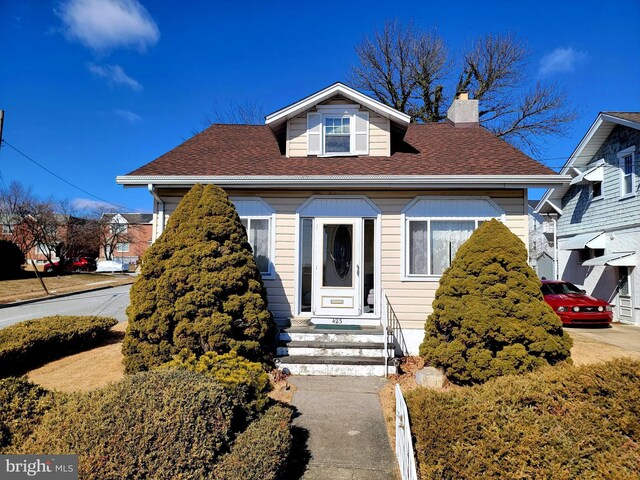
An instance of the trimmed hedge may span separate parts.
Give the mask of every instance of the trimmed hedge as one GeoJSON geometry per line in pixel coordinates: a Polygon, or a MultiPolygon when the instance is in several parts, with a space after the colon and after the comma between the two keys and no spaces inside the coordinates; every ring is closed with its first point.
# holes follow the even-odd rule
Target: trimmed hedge
{"type": "Polygon", "coordinates": [[[246,480],[250,479],[273,480],[281,478],[292,446],[292,437],[291,428],[292,412],[291,408],[280,405],[275,405],[266,410],[262,416],[247,427],[245,431],[239,434],[229,453],[223,456],[215,468],[213,478],[220,480],[246,480]]]}
{"type": "Polygon", "coordinates": [[[23,272],[22,266],[25,262],[25,257],[23,253],[15,243],[8,240],[0,239],[0,259],[3,259],[0,263],[0,279],[8,279],[19,278],[23,272]]]}
{"type": "Polygon", "coordinates": [[[546,367],[531,374],[498,378],[481,386],[460,388],[442,392],[420,388],[406,395],[421,478],[457,479],[492,478],[614,479],[640,478],[640,362],[626,359],[580,367],[564,366],[552,368],[546,367]]]}
{"type": "Polygon", "coordinates": [[[217,354],[213,352],[207,352],[199,358],[185,350],[175,357],[173,361],[167,363],[162,368],[180,368],[204,374],[214,378],[222,385],[227,388],[240,398],[245,403],[257,411],[262,410],[268,402],[268,394],[272,389],[269,377],[260,363],[250,361],[240,356],[234,351],[224,354],[217,354]]]}
{"type": "Polygon", "coordinates": [[[561,321],[544,299],[540,291],[541,284],[535,272],[527,263],[527,252],[524,243],[499,221],[493,219],[483,223],[459,249],[449,268],[443,273],[433,304],[433,313],[426,319],[424,339],[420,347],[420,353],[428,365],[442,367],[449,380],[462,385],[482,383],[496,376],[528,372],[542,366],[554,365],[569,358],[572,339],[563,331],[561,321]]]}
{"type": "Polygon", "coordinates": [[[21,448],[21,453],[79,454],[79,478],[102,480],[108,478],[155,478],[178,479],[209,478],[218,458],[227,451],[236,434],[244,429],[252,415],[243,404],[213,378],[184,370],[164,369],[125,377],[122,381],[92,392],[75,395],[46,414],[32,436],[21,448]]]}
{"type": "Polygon", "coordinates": [[[0,329],[0,378],[23,372],[33,367],[78,351],[89,348],[105,338],[111,328],[118,323],[115,319],[106,317],[88,316],[54,316],[25,321],[5,328],[0,329]]]}
{"type": "Polygon", "coordinates": [[[19,446],[32,432],[43,416],[53,405],[53,394],[24,378],[11,378],[0,379],[0,454],[9,453],[13,447],[19,446]]]}
{"type": "Polygon", "coordinates": [[[213,185],[204,186],[196,184],[184,197],[171,217],[162,235],[145,253],[141,273],[131,288],[131,303],[127,310],[129,321],[123,347],[126,373],[148,370],[171,360],[173,356],[185,349],[199,356],[209,351],[220,353],[236,351],[245,358],[269,364],[274,352],[275,324],[267,306],[267,297],[260,273],[253,257],[246,233],[235,208],[223,190],[213,185]]]}

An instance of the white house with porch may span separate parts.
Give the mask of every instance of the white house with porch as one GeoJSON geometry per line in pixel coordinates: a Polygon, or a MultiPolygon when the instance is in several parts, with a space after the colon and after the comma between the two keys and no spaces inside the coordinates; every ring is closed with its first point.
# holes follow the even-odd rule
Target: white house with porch
{"type": "Polygon", "coordinates": [[[409,116],[338,82],[267,116],[264,125],[213,125],[161,157],[116,180],[126,187],[147,187],[154,201],[154,238],[161,234],[166,222],[185,192],[196,183],[213,183],[225,189],[243,221],[267,290],[270,308],[282,329],[281,362],[294,373],[345,373],[378,374],[385,373],[390,349],[407,354],[416,354],[424,334],[423,328],[441,276],[460,246],[480,223],[494,217],[505,223],[526,245],[528,241],[527,187],[558,186],[570,178],[560,176],[485,130],[478,122],[478,102],[462,95],[453,102],[445,123],[411,124],[409,116]]]}

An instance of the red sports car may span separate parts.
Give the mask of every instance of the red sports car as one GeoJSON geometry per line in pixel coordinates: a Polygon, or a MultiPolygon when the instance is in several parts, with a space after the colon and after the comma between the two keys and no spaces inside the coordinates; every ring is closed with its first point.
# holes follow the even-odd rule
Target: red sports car
{"type": "Polygon", "coordinates": [[[543,280],[541,289],[545,300],[553,309],[562,321],[563,325],[609,325],[612,321],[613,314],[611,305],[607,302],[588,295],[582,290],[571,283],[563,281],[553,281],[543,280]]]}

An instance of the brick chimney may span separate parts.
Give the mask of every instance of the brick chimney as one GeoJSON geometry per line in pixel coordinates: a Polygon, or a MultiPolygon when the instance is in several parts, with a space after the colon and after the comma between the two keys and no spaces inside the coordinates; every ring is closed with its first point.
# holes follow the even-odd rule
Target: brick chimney
{"type": "Polygon", "coordinates": [[[459,92],[447,112],[447,122],[456,127],[474,127],[479,125],[479,115],[478,100],[469,99],[469,95],[468,92],[459,92]]]}

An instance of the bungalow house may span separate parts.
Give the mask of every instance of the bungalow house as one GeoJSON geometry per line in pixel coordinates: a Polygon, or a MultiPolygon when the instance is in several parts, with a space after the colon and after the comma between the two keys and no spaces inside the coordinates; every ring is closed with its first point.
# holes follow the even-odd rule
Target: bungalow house
{"type": "Polygon", "coordinates": [[[307,320],[314,325],[372,328],[394,321],[397,343],[404,353],[416,354],[441,274],[448,267],[457,250],[481,222],[495,217],[505,223],[524,243],[528,243],[527,187],[559,186],[565,179],[479,126],[478,103],[462,93],[451,105],[445,123],[411,124],[409,116],[338,82],[268,115],[264,125],[213,125],[169,152],[117,180],[122,186],[147,188],[154,200],[154,239],[159,236],[184,193],[195,183],[213,183],[226,190],[244,223],[268,292],[269,306],[281,327],[307,320]]]}
{"type": "Polygon", "coordinates": [[[573,176],[570,183],[547,190],[535,210],[541,214],[557,218],[557,271],[560,278],[583,286],[589,294],[607,300],[615,306],[615,320],[640,326],[640,112],[601,112],[562,168],[561,174],[573,176]]]}

